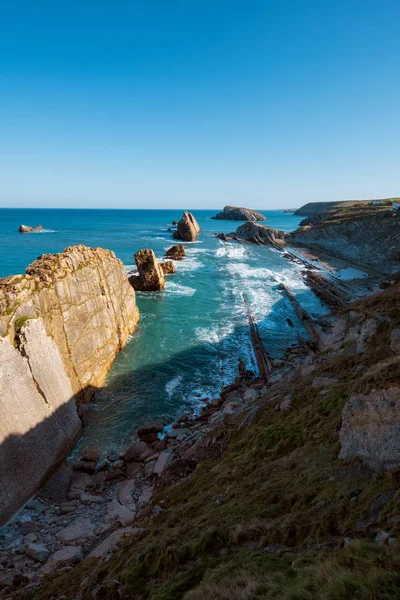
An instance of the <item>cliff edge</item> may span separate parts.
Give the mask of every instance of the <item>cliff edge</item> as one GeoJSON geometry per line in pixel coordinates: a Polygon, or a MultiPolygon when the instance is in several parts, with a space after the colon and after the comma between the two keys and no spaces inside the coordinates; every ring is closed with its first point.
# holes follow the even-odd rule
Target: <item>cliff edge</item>
{"type": "Polygon", "coordinates": [[[68,247],[63,253],[42,256],[28,267],[25,275],[13,276],[0,280],[0,404],[1,411],[0,432],[0,522],[6,521],[40,485],[52,467],[64,457],[81,427],[76,404],[89,401],[97,387],[102,384],[117,352],[123,347],[139,320],[134,291],[129,284],[124,266],[114,253],[100,248],[91,249],[84,246],[68,247]]]}

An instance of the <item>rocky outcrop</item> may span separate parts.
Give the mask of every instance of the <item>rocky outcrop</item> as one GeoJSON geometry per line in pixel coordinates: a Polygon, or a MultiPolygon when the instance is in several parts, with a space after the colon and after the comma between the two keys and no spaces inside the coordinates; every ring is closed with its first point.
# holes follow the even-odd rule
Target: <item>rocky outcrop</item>
{"type": "Polygon", "coordinates": [[[223,210],[212,218],[218,220],[229,220],[250,221],[254,222],[261,221],[267,221],[266,217],[261,213],[250,209],[240,207],[230,206],[225,206],[223,210]]]}
{"type": "Polygon", "coordinates": [[[376,471],[397,469],[400,465],[400,388],[396,386],[385,390],[374,390],[367,394],[353,394],[342,410],[342,423],[339,435],[341,446],[339,457],[343,459],[349,459],[357,457],[365,464],[376,471]]]}
{"type": "Polygon", "coordinates": [[[286,236],[285,232],[252,222],[248,222],[239,227],[236,231],[236,239],[244,240],[260,244],[270,245],[281,248],[284,246],[286,236]]]}
{"type": "Polygon", "coordinates": [[[76,403],[88,402],[96,389],[103,381],[115,357],[137,325],[139,317],[134,292],[129,284],[123,264],[108,250],[78,246],[67,248],[62,254],[44,255],[28,267],[26,274],[0,280],[0,405],[1,409],[0,438],[0,523],[8,518],[40,485],[54,466],[65,456],[80,428],[76,403]]]}
{"type": "Polygon", "coordinates": [[[43,231],[43,227],[40,225],[38,225],[34,227],[28,226],[21,224],[19,227],[18,231],[22,233],[31,232],[43,231]]]}
{"type": "Polygon", "coordinates": [[[137,252],[134,256],[138,272],[138,274],[134,274],[129,277],[129,281],[133,288],[138,291],[159,291],[163,289],[165,285],[164,274],[162,267],[158,262],[153,250],[149,249],[144,249],[137,252]]]}
{"type": "Polygon", "coordinates": [[[391,214],[389,210],[382,214],[378,214],[373,217],[367,216],[342,219],[338,218],[319,222],[308,228],[295,231],[287,236],[287,243],[291,245],[305,246],[325,251],[338,257],[346,259],[358,264],[378,268],[380,272],[389,273],[398,270],[399,258],[396,254],[400,237],[400,220],[391,214]]]}
{"type": "Polygon", "coordinates": [[[186,255],[186,253],[183,245],[179,243],[179,245],[172,246],[171,248],[167,249],[166,254],[165,253],[166,258],[174,260],[182,260],[186,255]]]}
{"type": "Polygon", "coordinates": [[[92,249],[82,245],[66,248],[63,253],[43,255],[28,267],[25,275],[17,275],[0,280],[0,334],[13,345],[18,328],[28,318],[40,318],[48,335],[54,340],[59,350],[65,370],[71,382],[73,392],[79,402],[89,402],[96,388],[102,384],[117,353],[125,344],[138,323],[139,317],[134,292],[128,282],[125,267],[112,251],[99,248],[92,249]]]}
{"type": "Polygon", "coordinates": [[[172,236],[176,239],[179,239],[190,242],[196,240],[198,232],[200,232],[200,228],[194,216],[190,212],[184,211],[183,215],[181,219],[177,225],[177,229],[172,236]]]}
{"type": "Polygon", "coordinates": [[[174,274],[176,272],[176,268],[174,262],[172,261],[164,261],[159,263],[164,275],[174,274]]]}

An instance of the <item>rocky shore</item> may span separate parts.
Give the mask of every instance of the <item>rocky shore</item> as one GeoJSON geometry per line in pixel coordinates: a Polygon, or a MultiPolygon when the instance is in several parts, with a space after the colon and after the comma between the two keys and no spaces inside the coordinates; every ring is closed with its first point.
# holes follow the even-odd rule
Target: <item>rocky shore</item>
{"type": "MultiPolygon", "coordinates": [[[[301,337],[279,357],[270,356],[266,348],[259,348],[267,367],[260,378],[239,365],[237,379],[213,398],[206,398],[200,414],[184,413],[173,423],[154,421],[143,424],[118,456],[102,457],[99,448],[86,448],[79,457],[59,470],[3,531],[0,546],[0,597],[64,600],[114,598],[185,600],[267,597],[273,596],[326,598],[333,589],[369,600],[371,588],[386,597],[397,597],[400,550],[399,474],[400,468],[400,285],[397,262],[392,262],[389,275],[370,270],[359,298],[354,299],[355,288],[345,281],[338,282],[333,267],[319,268],[329,255],[334,264],[352,257],[348,215],[330,216],[322,227],[326,231],[303,260],[291,235],[249,222],[226,238],[271,245],[306,267],[305,280],[334,312],[315,322],[285,284],[280,285],[282,300],[293,303],[298,320],[309,334],[307,340],[301,337]],[[334,230],[341,240],[340,252],[321,240],[328,240],[334,230]]],[[[387,216],[385,208],[377,221],[384,235],[389,235],[388,248],[378,252],[392,252],[400,221],[396,216],[387,216]]],[[[352,222],[365,231],[372,215],[363,213],[352,222]]],[[[168,258],[178,259],[185,253],[178,246],[167,251],[168,258]]],[[[147,249],[137,258],[154,266],[147,249]]],[[[374,251],[372,235],[364,252],[374,251]]],[[[362,237],[355,235],[353,245],[363,245],[362,237]]],[[[163,269],[158,263],[157,278],[164,275],[163,269]]],[[[142,271],[142,280],[153,279],[142,271]]],[[[249,326],[257,329],[250,315],[249,326]]]]}

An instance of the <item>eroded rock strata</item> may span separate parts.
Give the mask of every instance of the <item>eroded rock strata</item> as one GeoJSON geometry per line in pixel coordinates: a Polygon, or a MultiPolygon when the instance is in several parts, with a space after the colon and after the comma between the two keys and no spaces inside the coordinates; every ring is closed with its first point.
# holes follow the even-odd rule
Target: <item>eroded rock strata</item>
{"type": "Polygon", "coordinates": [[[165,283],[163,269],[156,257],[153,250],[149,249],[144,249],[139,251],[133,256],[137,267],[137,274],[135,273],[129,277],[129,281],[133,288],[138,291],[159,291],[164,289],[165,283]]]}
{"type": "Polygon", "coordinates": [[[267,221],[266,217],[261,213],[254,210],[249,209],[240,207],[230,206],[225,206],[223,210],[212,218],[218,220],[227,220],[250,221],[254,222],[261,221],[267,221]]]}
{"type": "Polygon", "coordinates": [[[112,252],[98,248],[92,249],[82,246],[68,247],[63,253],[43,256],[29,266],[25,274],[0,280],[0,398],[1,410],[0,433],[0,521],[4,521],[32,494],[56,462],[64,456],[79,430],[80,421],[77,415],[77,404],[89,401],[97,387],[101,385],[117,353],[124,345],[138,323],[139,315],[133,290],[129,284],[124,266],[112,252]]]}
{"type": "Polygon", "coordinates": [[[196,240],[197,236],[200,231],[200,228],[194,216],[188,211],[184,211],[183,215],[177,225],[177,230],[173,234],[174,239],[180,239],[184,241],[191,242],[196,240]]]}

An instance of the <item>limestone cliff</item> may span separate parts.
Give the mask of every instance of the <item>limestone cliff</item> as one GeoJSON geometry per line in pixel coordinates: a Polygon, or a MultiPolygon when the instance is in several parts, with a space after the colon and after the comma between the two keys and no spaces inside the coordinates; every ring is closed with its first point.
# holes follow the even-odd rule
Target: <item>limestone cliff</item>
{"type": "Polygon", "coordinates": [[[123,347],[138,323],[139,315],[133,290],[129,284],[123,264],[113,252],[99,248],[92,249],[81,245],[67,248],[61,254],[43,255],[28,267],[25,275],[17,275],[0,280],[0,334],[13,345],[19,324],[29,317],[40,318],[48,335],[56,342],[66,371],[79,402],[89,402],[95,388],[102,384],[117,352],[123,347]]]}
{"type": "Polygon", "coordinates": [[[64,457],[81,427],[75,402],[87,402],[104,379],[113,360],[137,325],[139,317],[134,291],[129,284],[123,264],[108,250],[78,246],[67,248],[62,254],[44,255],[27,268],[26,274],[0,280],[0,523],[7,519],[39,486],[57,462],[64,457]]]}

